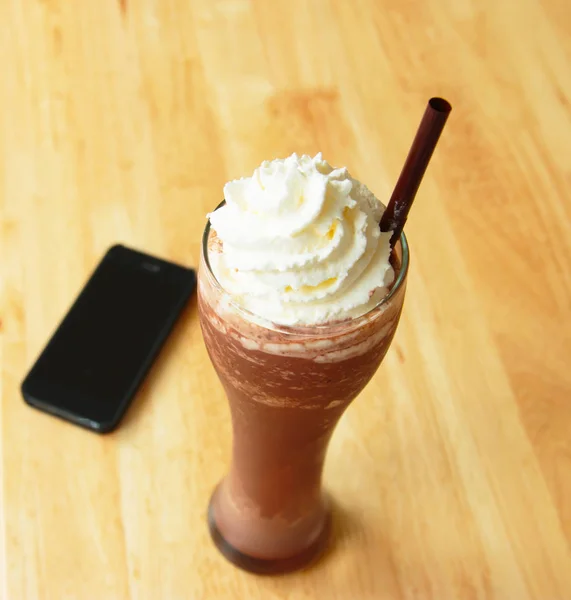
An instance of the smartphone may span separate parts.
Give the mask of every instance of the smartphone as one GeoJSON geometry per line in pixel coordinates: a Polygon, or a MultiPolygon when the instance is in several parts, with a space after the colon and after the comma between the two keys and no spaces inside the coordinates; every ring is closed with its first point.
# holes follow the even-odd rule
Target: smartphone
{"type": "Polygon", "coordinates": [[[25,401],[32,406],[81,426],[102,433],[111,431],[117,426],[196,286],[196,275],[192,270],[120,245],[115,245],[109,249],[24,380],[21,389],[25,401]]]}

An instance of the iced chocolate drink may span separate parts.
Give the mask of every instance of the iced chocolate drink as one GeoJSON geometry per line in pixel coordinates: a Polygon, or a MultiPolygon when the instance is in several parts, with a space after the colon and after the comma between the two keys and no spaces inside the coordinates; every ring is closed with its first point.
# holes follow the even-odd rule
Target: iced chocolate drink
{"type": "Polygon", "coordinates": [[[204,236],[199,276],[199,312],[206,347],[228,397],[233,423],[233,451],[230,472],[213,493],[209,510],[210,531],[219,549],[238,566],[258,573],[282,572],[305,566],[323,550],[328,537],[329,511],[320,481],[328,442],[342,413],[375,373],[395,333],[404,299],[408,254],[404,235],[391,253],[388,234],[378,230],[383,207],[367,188],[350,177],[346,169],[333,169],[321,157],[295,156],[261,164],[252,177],[231,182],[224,188],[226,203],[211,214],[204,236]]]}

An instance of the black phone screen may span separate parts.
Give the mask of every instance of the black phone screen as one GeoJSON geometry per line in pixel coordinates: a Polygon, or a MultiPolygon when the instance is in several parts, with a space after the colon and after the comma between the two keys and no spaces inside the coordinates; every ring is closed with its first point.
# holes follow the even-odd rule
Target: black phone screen
{"type": "Polygon", "coordinates": [[[195,287],[195,275],[193,271],[121,246],[113,246],[105,256],[23,383],[23,392],[27,402],[94,429],[107,430],[115,426],[170,331],[176,319],[195,287]]]}

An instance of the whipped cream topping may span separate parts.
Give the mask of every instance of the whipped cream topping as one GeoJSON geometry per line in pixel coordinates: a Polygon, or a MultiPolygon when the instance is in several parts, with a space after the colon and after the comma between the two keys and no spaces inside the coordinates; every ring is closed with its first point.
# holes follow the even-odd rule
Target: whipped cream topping
{"type": "Polygon", "coordinates": [[[379,224],[384,207],[366,186],[351,177],[346,168],[332,168],[318,153],[315,157],[293,155],[288,158],[262,162],[251,177],[228,182],[224,188],[225,205],[209,215],[211,225],[221,243],[209,252],[210,265],[216,278],[235,303],[258,316],[280,325],[308,325],[321,324],[362,315],[372,309],[386,295],[395,275],[389,261],[391,232],[380,233],[379,224]]]}

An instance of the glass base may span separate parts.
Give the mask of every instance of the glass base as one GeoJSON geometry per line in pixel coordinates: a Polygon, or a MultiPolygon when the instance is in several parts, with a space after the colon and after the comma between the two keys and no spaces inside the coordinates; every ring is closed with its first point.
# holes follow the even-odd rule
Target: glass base
{"type": "Polygon", "coordinates": [[[315,561],[326,549],[329,541],[331,529],[331,516],[328,512],[325,524],[318,538],[307,548],[298,554],[291,557],[280,559],[263,559],[245,554],[238,550],[227,542],[218,528],[214,518],[213,499],[211,498],[208,510],[208,524],[211,537],[215,545],[225,558],[240,569],[253,573],[264,575],[284,574],[305,568],[315,561]]]}

